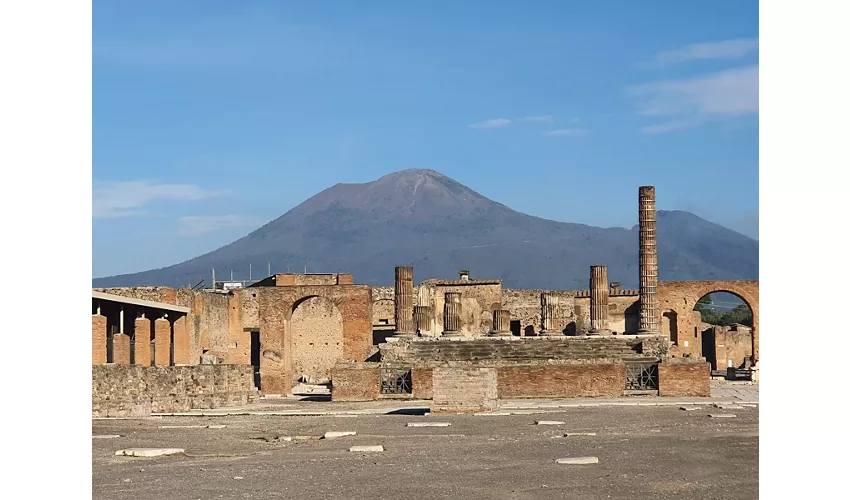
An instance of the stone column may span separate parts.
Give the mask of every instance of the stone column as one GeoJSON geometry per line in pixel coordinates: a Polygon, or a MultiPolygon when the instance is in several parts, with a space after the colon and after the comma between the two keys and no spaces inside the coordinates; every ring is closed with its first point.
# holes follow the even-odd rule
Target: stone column
{"type": "Polygon", "coordinates": [[[548,336],[561,335],[562,333],[559,328],[560,324],[560,316],[555,295],[548,293],[542,293],[541,295],[542,329],[540,333],[541,336],[548,336]]]}
{"type": "Polygon", "coordinates": [[[429,306],[414,306],[413,315],[415,328],[421,337],[422,336],[427,333],[432,333],[432,327],[433,319],[432,308],[429,306]]]}
{"type": "Polygon", "coordinates": [[[511,314],[509,310],[495,310],[493,313],[493,327],[490,336],[499,337],[508,337],[512,335],[510,328],[511,314]]]}
{"type": "Polygon", "coordinates": [[[445,298],[443,328],[443,336],[454,337],[458,337],[462,335],[461,328],[461,315],[462,311],[461,302],[461,293],[457,292],[445,292],[445,298]]]}
{"type": "Polygon", "coordinates": [[[658,273],[657,248],[655,186],[640,186],[639,191],[639,262],[640,284],[639,333],[655,333],[660,332],[659,313],[659,307],[657,295],[658,273]]]}
{"type": "Polygon", "coordinates": [[[169,321],[165,318],[159,318],[154,321],[155,355],[155,366],[170,366],[171,336],[171,326],[169,321]]]}
{"type": "Polygon", "coordinates": [[[607,266],[590,266],[590,307],[591,327],[590,332],[597,334],[606,334],[611,333],[609,329],[609,290],[607,270],[607,266]]]}
{"type": "Polygon", "coordinates": [[[92,316],[92,364],[103,364],[107,363],[107,319],[104,315],[96,314],[92,316]]]}
{"type": "Polygon", "coordinates": [[[151,321],[143,315],[135,320],[135,364],[142,366],[151,366],[151,321]]]}
{"type": "Polygon", "coordinates": [[[395,335],[408,337],[415,336],[416,331],[413,319],[413,309],[414,311],[413,298],[414,285],[413,278],[413,267],[405,266],[395,267],[395,335]]]}

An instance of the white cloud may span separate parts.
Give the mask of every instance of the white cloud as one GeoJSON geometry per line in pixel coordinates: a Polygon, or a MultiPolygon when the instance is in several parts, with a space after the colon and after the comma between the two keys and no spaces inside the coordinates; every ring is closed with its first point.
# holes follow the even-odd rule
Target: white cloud
{"type": "Polygon", "coordinates": [[[569,129],[559,129],[546,132],[545,135],[552,136],[569,136],[582,135],[588,132],[584,129],[572,128],[569,129]]]}
{"type": "Polygon", "coordinates": [[[747,115],[758,114],[758,64],[719,72],[684,80],[661,81],[632,87],[626,91],[637,100],[638,113],[645,116],[660,116],[675,117],[674,121],[668,124],[652,125],[649,131],[655,133],[683,128],[683,124],[695,126],[708,120],[729,118],[747,115]]]}
{"type": "Polygon", "coordinates": [[[148,181],[131,181],[123,182],[106,183],[93,187],[92,214],[94,219],[121,217],[139,215],[144,213],[141,209],[155,200],[194,201],[209,198],[220,194],[189,184],[155,184],[148,181]]]}
{"type": "Polygon", "coordinates": [[[521,119],[523,121],[539,123],[550,123],[554,122],[554,117],[551,115],[542,115],[540,116],[528,116],[521,119]]]}
{"type": "Polygon", "coordinates": [[[737,39],[714,42],[691,44],[681,48],[662,52],[656,55],[652,62],[639,65],[645,67],[661,67],[698,60],[721,60],[740,59],[759,49],[759,40],[755,39],[737,39]]]}
{"type": "Polygon", "coordinates": [[[255,227],[261,224],[261,221],[253,217],[233,214],[228,215],[212,216],[186,216],[178,219],[179,224],[178,233],[185,236],[198,236],[223,229],[249,227],[255,227]]]}
{"type": "Polygon", "coordinates": [[[508,126],[513,122],[509,119],[503,118],[497,118],[495,119],[491,119],[469,125],[469,128],[483,129],[498,128],[508,126]]]}

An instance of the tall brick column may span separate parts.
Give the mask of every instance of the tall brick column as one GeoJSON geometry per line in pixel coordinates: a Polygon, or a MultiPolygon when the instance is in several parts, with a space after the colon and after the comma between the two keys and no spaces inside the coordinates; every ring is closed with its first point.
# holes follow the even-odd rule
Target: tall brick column
{"type": "Polygon", "coordinates": [[[659,313],[659,307],[657,295],[658,275],[655,186],[640,186],[639,191],[639,263],[640,283],[639,333],[655,333],[660,332],[659,313]]]}
{"type": "Polygon", "coordinates": [[[143,315],[135,320],[135,364],[142,366],[151,366],[151,321],[143,315]]]}
{"type": "Polygon", "coordinates": [[[190,341],[186,315],[181,315],[173,322],[174,340],[174,361],[175,365],[185,365],[190,364],[190,358],[189,354],[190,350],[190,341]]]}
{"type": "Polygon", "coordinates": [[[502,336],[507,337],[512,335],[510,329],[511,314],[509,310],[495,310],[493,313],[493,325],[491,333],[490,331],[490,336],[502,336]]]}
{"type": "Polygon", "coordinates": [[[98,314],[92,315],[92,364],[103,364],[107,363],[107,320],[105,316],[98,314]]]}
{"type": "Polygon", "coordinates": [[[433,321],[432,307],[428,306],[414,306],[413,314],[415,329],[422,335],[423,332],[431,333],[433,321]]]}
{"type": "Polygon", "coordinates": [[[607,266],[590,266],[590,299],[591,333],[600,334],[606,334],[611,333],[609,329],[609,291],[607,266]]]}
{"type": "Polygon", "coordinates": [[[462,309],[461,306],[461,293],[455,292],[445,292],[445,298],[443,328],[443,336],[454,337],[462,335],[460,322],[462,309]]]}
{"type": "Polygon", "coordinates": [[[154,321],[155,355],[155,366],[170,366],[171,335],[171,326],[169,321],[165,318],[159,318],[154,321]]]}
{"type": "Polygon", "coordinates": [[[560,317],[555,296],[549,293],[542,293],[541,295],[542,329],[540,333],[541,336],[551,336],[560,335],[563,333],[559,331],[560,321],[560,317]]]}
{"type": "Polygon", "coordinates": [[[115,333],[113,336],[113,361],[115,364],[130,365],[130,339],[128,335],[120,333],[115,333]]]}
{"type": "Polygon", "coordinates": [[[413,267],[407,266],[400,266],[395,268],[395,329],[396,335],[409,337],[415,335],[416,331],[413,318],[414,307],[413,302],[414,281],[413,280],[413,267]]]}

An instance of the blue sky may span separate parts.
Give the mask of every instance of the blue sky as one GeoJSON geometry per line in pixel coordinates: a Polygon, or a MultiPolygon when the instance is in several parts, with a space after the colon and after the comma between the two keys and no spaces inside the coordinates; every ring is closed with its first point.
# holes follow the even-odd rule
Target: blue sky
{"type": "Polygon", "coordinates": [[[279,216],[316,193],[339,182],[368,182],[395,170],[431,167],[516,210],[551,219],[607,227],[636,225],[637,186],[657,185],[659,208],[687,210],[753,237],[758,237],[758,4],[754,1],[499,1],[227,2],[94,1],[93,7],[93,275],[103,276],[167,266],[218,248],[279,216]]]}

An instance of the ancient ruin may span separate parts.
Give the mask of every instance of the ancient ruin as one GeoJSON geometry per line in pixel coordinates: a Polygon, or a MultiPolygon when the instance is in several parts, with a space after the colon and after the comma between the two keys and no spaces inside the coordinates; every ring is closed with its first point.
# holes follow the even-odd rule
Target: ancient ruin
{"type": "Polygon", "coordinates": [[[497,399],[533,397],[618,396],[649,393],[664,396],[708,396],[711,371],[757,368],[759,331],[758,281],[699,281],[659,282],[655,226],[655,188],[645,185],[639,189],[639,290],[628,290],[609,280],[607,265],[591,265],[587,290],[534,290],[504,289],[498,279],[472,279],[468,270],[461,271],[457,280],[429,279],[415,284],[413,266],[395,267],[395,287],[358,286],[350,274],[274,274],[248,287],[230,290],[198,290],[155,287],[101,289],[92,291],[93,414],[99,415],[141,415],[154,409],[212,408],[265,395],[290,395],[298,383],[327,384],[335,401],[363,401],[399,397],[434,399],[434,411],[473,412],[493,408],[497,399]],[[752,326],[736,325],[724,327],[705,324],[697,306],[702,297],[717,291],[733,293],[752,310],[752,326]]]}

